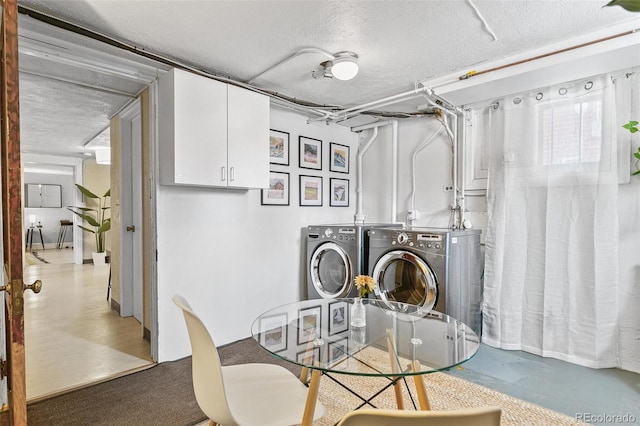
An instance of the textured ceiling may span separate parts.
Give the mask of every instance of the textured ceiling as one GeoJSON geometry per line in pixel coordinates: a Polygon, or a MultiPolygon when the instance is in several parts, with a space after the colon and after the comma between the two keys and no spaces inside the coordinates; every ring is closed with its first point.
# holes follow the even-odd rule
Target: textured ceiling
{"type": "MultiPolygon", "coordinates": [[[[616,7],[602,7],[607,1],[526,0],[360,1],[74,1],[20,0],[20,5],[64,20],[212,73],[228,76],[239,81],[246,81],[303,48],[314,47],[333,53],[349,49],[359,55],[360,72],[354,80],[314,79],[311,74],[326,57],[316,53],[303,54],[251,81],[255,86],[308,102],[345,107],[362,104],[412,89],[420,81],[471,67],[485,61],[500,58],[576,37],[626,21],[637,20],[640,16],[616,7]],[[483,16],[496,38],[484,27],[473,7],[483,16]]],[[[87,96],[84,111],[70,108],[69,112],[79,118],[93,109],[101,121],[114,110],[94,104],[95,98],[78,90],[72,103],[77,104],[80,97],[87,96]]],[[[23,90],[33,90],[39,83],[34,79],[25,80],[23,90]]],[[[112,106],[122,101],[105,96],[104,103],[112,106]]],[[[52,115],[51,124],[63,119],[52,115]]],[[[43,105],[33,99],[34,108],[43,105]]],[[[23,110],[27,121],[30,111],[23,110]]],[[[66,105],[62,99],[57,105],[66,105]]],[[[29,131],[23,128],[25,138],[29,131]]]]}

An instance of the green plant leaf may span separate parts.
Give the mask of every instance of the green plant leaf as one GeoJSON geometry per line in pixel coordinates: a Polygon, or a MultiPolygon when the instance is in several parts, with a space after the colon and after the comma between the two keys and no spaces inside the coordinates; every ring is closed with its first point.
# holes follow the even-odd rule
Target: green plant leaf
{"type": "Polygon", "coordinates": [[[85,221],[88,226],[78,225],[78,227],[85,231],[95,235],[96,252],[104,252],[104,236],[105,232],[109,231],[111,227],[111,221],[109,217],[105,218],[105,212],[111,208],[105,205],[107,202],[106,197],[110,196],[110,189],[108,189],[103,197],[98,196],[80,184],[76,184],[76,186],[86,198],[98,199],[99,204],[98,208],[69,206],[66,208],[85,221]]]}
{"type": "Polygon", "coordinates": [[[638,131],[638,121],[629,121],[628,123],[622,126],[623,128],[627,129],[632,133],[634,133],[638,131]]]}
{"type": "Polygon", "coordinates": [[[76,187],[80,190],[83,195],[89,198],[95,199],[100,198],[95,194],[86,188],[81,185],[76,183],[76,187]]]}
{"type": "Polygon", "coordinates": [[[96,234],[94,230],[81,225],[78,225],[78,227],[88,232],[96,234]]]}
{"type": "Polygon", "coordinates": [[[640,174],[640,170],[636,170],[636,171],[632,173],[632,177],[633,176],[640,174]]]}
{"type": "Polygon", "coordinates": [[[629,11],[634,12],[640,12],[640,0],[613,0],[608,3],[604,6],[619,6],[629,11]]]}
{"type": "Polygon", "coordinates": [[[77,214],[73,209],[77,209],[81,211],[87,212],[90,211],[97,213],[99,211],[97,210],[92,208],[84,207],[68,207],[68,211],[69,210],[77,214]]]}
{"type": "Polygon", "coordinates": [[[98,230],[99,233],[103,233],[110,230],[111,223],[109,222],[111,221],[107,221],[103,223],[98,230]]]}

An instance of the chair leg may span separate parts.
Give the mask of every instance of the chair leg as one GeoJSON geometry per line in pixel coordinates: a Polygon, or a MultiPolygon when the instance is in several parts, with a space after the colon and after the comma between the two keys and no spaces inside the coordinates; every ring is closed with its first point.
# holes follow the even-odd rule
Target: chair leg
{"type": "Polygon", "coordinates": [[[108,266],[110,267],[109,272],[108,282],[107,295],[106,300],[108,301],[109,299],[111,287],[111,264],[108,266]]]}
{"type": "MultiPolygon", "coordinates": [[[[393,373],[400,373],[400,367],[397,360],[396,356],[396,352],[395,345],[393,341],[391,330],[387,329],[387,343],[389,355],[390,356],[391,368],[393,373]]],[[[394,385],[394,389],[397,408],[403,411],[404,407],[402,392],[401,382],[396,378],[394,385]]]]}
{"type": "Polygon", "coordinates": [[[311,378],[308,390],[306,403],[302,421],[300,426],[311,426],[313,422],[313,418],[316,406],[320,384],[321,374],[320,370],[314,369],[311,374],[311,378]]]}
{"type": "MultiPolygon", "coordinates": [[[[422,375],[415,375],[413,376],[417,394],[421,410],[430,410],[430,405],[423,379],[422,375]]],[[[421,371],[420,364],[418,360],[414,360],[411,364],[413,371],[416,372],[421,371]]]]}

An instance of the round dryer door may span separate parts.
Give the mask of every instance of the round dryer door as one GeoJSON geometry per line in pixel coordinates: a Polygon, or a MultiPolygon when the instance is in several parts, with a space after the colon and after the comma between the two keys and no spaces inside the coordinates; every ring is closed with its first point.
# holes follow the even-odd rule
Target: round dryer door
{"type": "Polygon", "coordinates": [[[376,297],[381,300],[398,302],[421,306],[429,310],[435,306],[438,296],[437,281],[432,269],[422,258],[410,252],[401,250],[394,250],[383,255],[377,262],[373,270],[373,277],[377,284],[375,291],[376,297]]]}
{"type": "Polygon", "coordinates": [[[310,260],[311,276],[312,283],[318,294],[324,298],[339,298],[346,297],[351,287],[352,265],[349,257],[343,248],[332,242],[328,242],[316,248],[310,260]]]}

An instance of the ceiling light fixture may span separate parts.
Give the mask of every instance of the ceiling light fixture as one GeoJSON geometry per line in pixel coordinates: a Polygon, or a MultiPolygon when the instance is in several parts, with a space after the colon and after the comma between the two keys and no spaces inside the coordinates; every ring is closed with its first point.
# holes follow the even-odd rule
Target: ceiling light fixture
{"type": "Polygon", "coordinates": [[[357,54],[347,51],[334,53],[334,60],[324,62],[325,71],[329,73],[337,79],[345,81],[353,79],[357,74],[359,70],[357,54]]]}
{"type": "Polygon", "coordinates": [[[349,80],[353,78],[357,75],[359,69],[358,64],[358,55],[349,51],[341,51],[334,54],[322,49],[310,47],[301,49],[249,79],[243,83],[250,84],[268,72],[290,61],[298,56],[311,53],[324,55],[328,60],[321,62],[322,72],[318,72],[318,70],[312,70],[312,76],[317,79],[325,77],[331,78],[334,77],[341,80],[349,80]]]}

